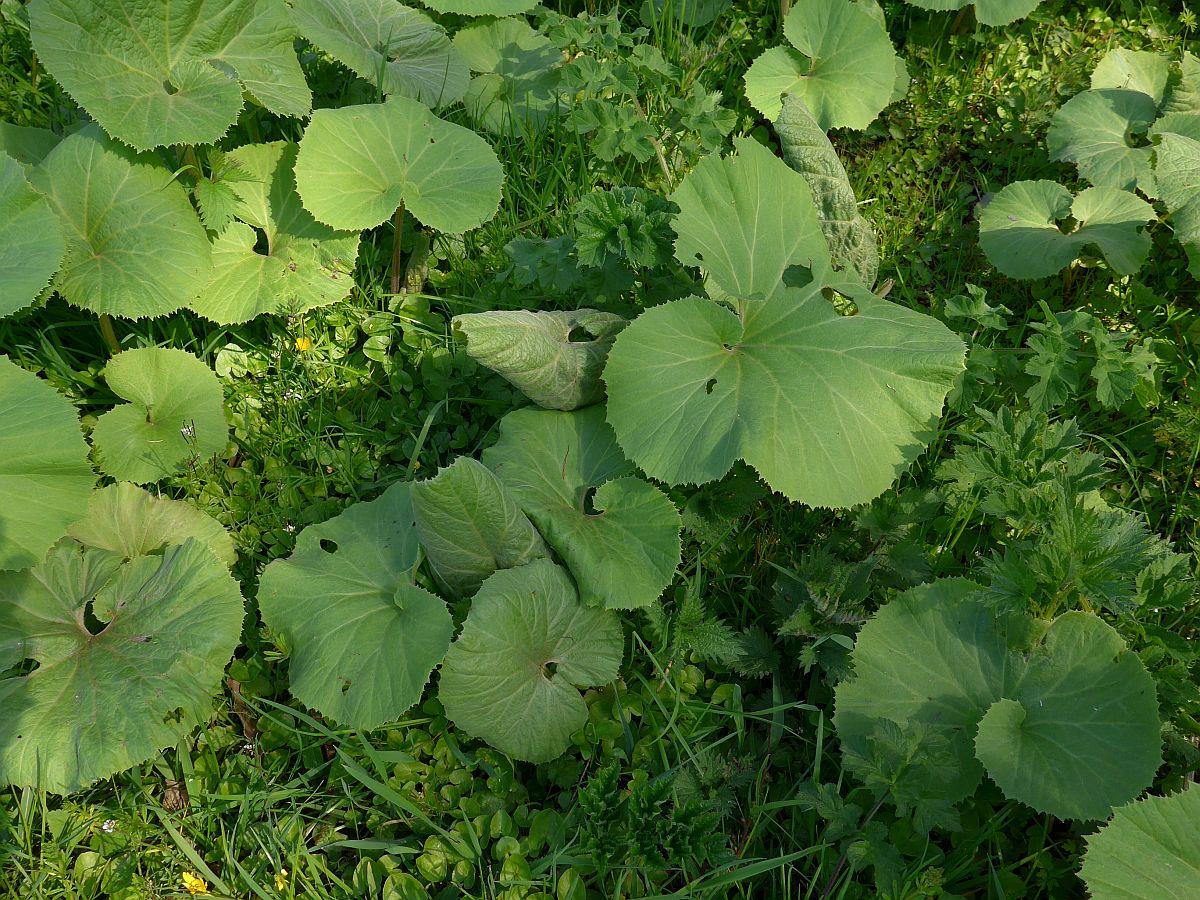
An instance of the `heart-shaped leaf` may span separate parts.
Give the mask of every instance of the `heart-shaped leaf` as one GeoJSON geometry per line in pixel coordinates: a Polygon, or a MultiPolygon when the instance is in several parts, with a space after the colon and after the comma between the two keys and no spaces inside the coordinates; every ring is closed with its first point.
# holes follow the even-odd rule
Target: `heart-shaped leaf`
{"type": "Polygon", "coordinates": [[[673,578],[681,557],[679,514],[672,502],[657,488],[633,474],[634,469],[621,452],[605,419],[602,405],[571,412],[560,412],[526,409],[511,412],[502,420],[498,442],[483,452],[483,463],[493,470],[571,572],[584,604],[626,609],[646,606],[658,598],[673,578]]]}
{"type": "Polygon", "coordinates": [[[0,299],[0,317],[6,316],[31,304],[49,283],[52,276],[57,271],[65,249],[62,227],[46,199],[28,183],[22,164],[0,152],[0,283],[5,287],[0,299]]]}
{"type": "Polygon", "coordinates": [[[449,719],[458,727],[516,759],[547,763],[567,750],[571,736],[587,722],[587,707],[578,689],[609,683],[617,677],[624,643],[619,622],[611,612],[582,605],[566,572],[545,559],[493,573],[475,596],[463,630],[447,654],[440,673],[439,696],[449,719]]]}
{"type": "Polygon", "coordinates": [[[1134,90],[1101,89],[1084,91],[1067,101],[1055,114],[1047,134],[1047,147],[1053,159],[1075,163],[1080,175],[1095,185],[1130,191],[1140,189],[1149,196],[1155,196],[1155,183],[1152,168],[1152,148],[1144,141],[1135,141],[1136,135],[1143,137],[1157,116],[1157,105],[1151,97],[1134,90]]]}

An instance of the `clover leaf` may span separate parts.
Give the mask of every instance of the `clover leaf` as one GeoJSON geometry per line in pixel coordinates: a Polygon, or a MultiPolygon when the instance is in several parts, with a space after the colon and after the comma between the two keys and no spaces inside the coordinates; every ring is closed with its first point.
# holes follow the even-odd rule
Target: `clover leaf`
{"type": "Polygon", "coordinates": [[[657,488],[636,476],[617,444],[600,405],[572,412],[523,409],[509,413],[501,422],[499,440],[483,453],[483,463],[493,470],[573,575],[584,604],[625,610],[652,604],[670,583],[681,558],[680,517],[673,503],[657,488]]]}
{"type": "Polygon", "coordinates": [[[6,316],[31,304],[49,283],[52,276],[57,271],[65,249],[62,227],[46,199],[28,183],[22,164],[0,151],[0,281],[4,286],[4,292],[0,299],[0,317],[6,316]]]}
{"type": "Polygon", "coordinates": [[[353,273],[360,237],[355,231],[336,231],[316,221],[304,208],[295,189],[293,169],[298,148],[293,144],[279,142],[239,147],[225,156],[225,164],[236,167],[248,177],[229,182],[235,200],[230,213],[237,219],[224,228],[213,244],[211,280],[190,305],[196,312],[221,324],[241,323],[264,313],[296,314],[346,298],[353,287],[353,273]],[[265,244],[260,253],[260,234],[265,244]]]}
{"type": "Polygon", "coordinates": [[[295,168],[296,185],[305,207],[318,220],[343,231],[371,228],[387,220],[402,202],[419,221],[439,231],[458,234],[479,226],[496,214],[504,173],[492,148],[476,133],[438,118],[418,102],[396,95],[382,104],[316,110],[301,142],[295,168]]]}
{"type": "Polygon", "coordinates": [[[744,75],[746,95],[752,106],[772,122],[780,115],[783,95],[794,94],[802,98],[821,128],[847,127],[860,130],[867,127],[907,83],[907,75],[892,45],[880,10],[874,0],[813,0],[793,6],[784,21],[784,35],[791,45],[769,49],[755,60],[744,75]]]}
{"type": "Polygon", "coordinates": [[[616,335],[627,323],[621,316],[590,309],[570,311],[493,311],[455,316],[451,324],[465,339],[467,353],[476,361],[501,375],[537,404],[548,409],[571,410],[603,400],[603,387],[600,378],[608,352],[616,335]]]}
{"type": "Polygon", "coordinates": [[[517,568],[498,571],[486,580],[475,597],[461,634],[448,652],[440,673],[439,698],[450,721],[467,733],[480,738],[514,758],[534,762],[549,762],[569,748],[571,735],[587,723],[587,707],[578,689],[609,683],[617,677],[624,644],[619,622],[612,612],[582,605],[566,572],[544,558],[517,568]]]}
{"type": "Polygon", "coordinates": [[[1067,266],[1087,247],[1095,246],[1118,274],[1133,274],[1141,267],[1151,246],[1150,236],[1142,229],[1156,218],[1153,207],[1133,193],[1108,187],[1094,187],[1086,189],[1073,198],[1068,190],[1055,182],[1042,180],[1016,182],[1005,187],[993,197],[980,214],[980,243],[989,260],[999,271],[1013,278],[1034,279],[1053,275],[1067,266]],[[1064,232],[1058,223],[1070,219],[1076,220],[1072,230],[1064,232]]]}
{"type": "Polygon", "coordinates": [[[31,571],[0,576],[0,671],[28,658],[37,664],[33,671],[0,679],[0,783],[33,786],[64,794],[142,762],[179,739],[208,716],[213,691],[239,640],[244,607],[237,583],[205,543],[190,539],[155,556],[141,556],[124,563],[113,555],[64,542],[31,571]]]}
{"type": "Polygon", "coordinates": [[[420,558],[409,485],[395,484],[376,500],[354,504],[332,520],[303,529],[291,557],[269,563],[260,580],[259,605],[265,624],[282,636],[289,650],[290,690],[297,699],[338,722],[357,728],[372,728],[398,718],[419,699],[432,670],[443,657],[453,634],[453,619],[442,600],[412,583],[412,572],[420,558]]]}
{"type": "Polygon", "coordinates": [[[212,266],[209,242],[185,191],[170,171],[149,154],[137,155],[106,137],[93,125],[63,139],[29,175],[31,183],[45,196],[61,223],[67,246],[54,286],[70,303],[89,310],[129,318],[166,315],[191,301],[207,281],[212,266]]]}
{"type": "Polygon", "coordinates": [[[275,114],[302,118],[311,111],[311,95],[293,49],[294,34],[287,6],[280,0],[157,0],[130,4],[121,0],[33,0],[29,5],[30,28],[34,50],[60,84],[109,134],[141,151],[173,144],[205,144],[217,142],[235,122],[243,104],[243,88],[275,114]]]}
{"type": "Polygon", "coordinates": [[[223,390],[214,372],[201,360],[179,349],[146,348],[124,351],[110,360],[103,373],[111,391],[129,402],[100,415],[91,436],[101,470],[117,479],[139,483],[156,481],[194,460],[204,461],[225,448],[229,428],[224,417],[223,390]]]}
{"type": "Polygon", "coordinates": [[[41,561],[53,544],[63,536],[70,525],[84,515],[96,477],[88,462],[86,446],[75,407],[47,382],[0,355],[0,570],[24,569],[41,561]]]}

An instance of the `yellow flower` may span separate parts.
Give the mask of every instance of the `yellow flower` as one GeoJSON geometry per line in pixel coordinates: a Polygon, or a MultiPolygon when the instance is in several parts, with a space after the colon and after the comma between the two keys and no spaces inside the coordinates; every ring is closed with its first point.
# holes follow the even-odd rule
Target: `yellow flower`
{"type": "Polygon", "coordinates": [[[280,892],[284,891],[287,885],[288,870],[284,868],[276,874],[274,879],[276,890],[280,892]]]}
{"type": "Polygon", "coordinates": [[[190,894],[195,895],[208,893],[208,886],[205,880],[191,872],[186,871],[182,873],[182,883],[185,890],[190,894]]]}
{"type": "Polygon", "coordinates": [[[310,350],[312,347],[312,340],[305,336],[299,336],[295,338],[295,349],[300,352],[304,352],[310,350]]]}

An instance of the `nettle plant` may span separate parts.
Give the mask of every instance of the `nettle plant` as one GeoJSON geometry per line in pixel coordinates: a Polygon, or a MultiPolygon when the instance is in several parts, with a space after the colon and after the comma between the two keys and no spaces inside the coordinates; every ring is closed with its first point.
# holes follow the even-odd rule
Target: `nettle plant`
{"type": "Polygon", "coordinates": [[[1134,275],[1144,264],[1153,242],[1147,228],[1162,218],[1189,255],[1192,273],[1200,278],[1200,59],[1185,51],[1178,60],[1155,52],[1112,49],[1097,65],[1091,77],[1091,87],[1072,98],[1055,113],[1046,137],[1051,159],[1073,163],[1090,186],[1075,194],[1057,182],[1046,180],[1016,182],[1000,190],[980,212],[980,243],[987,257],[1003,273],[1013,278],[1034,279],[1055,275],[1088,252],[1099,254],[1118,275],[1134,275]]]}

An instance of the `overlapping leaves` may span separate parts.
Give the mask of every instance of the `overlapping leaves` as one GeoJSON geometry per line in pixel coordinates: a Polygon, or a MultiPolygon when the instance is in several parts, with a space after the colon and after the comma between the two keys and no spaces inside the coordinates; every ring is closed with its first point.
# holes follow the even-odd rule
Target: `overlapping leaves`
{"type": "Polygon", "coordinates": [[[65,247],[61,224],[44,197],[32,188],[20,163],[5,153],[0,152],[0,282],[4,287],[0,300],[0,318],[30,305],[49,283],[52,276],[58,269],[65,247]]]}

